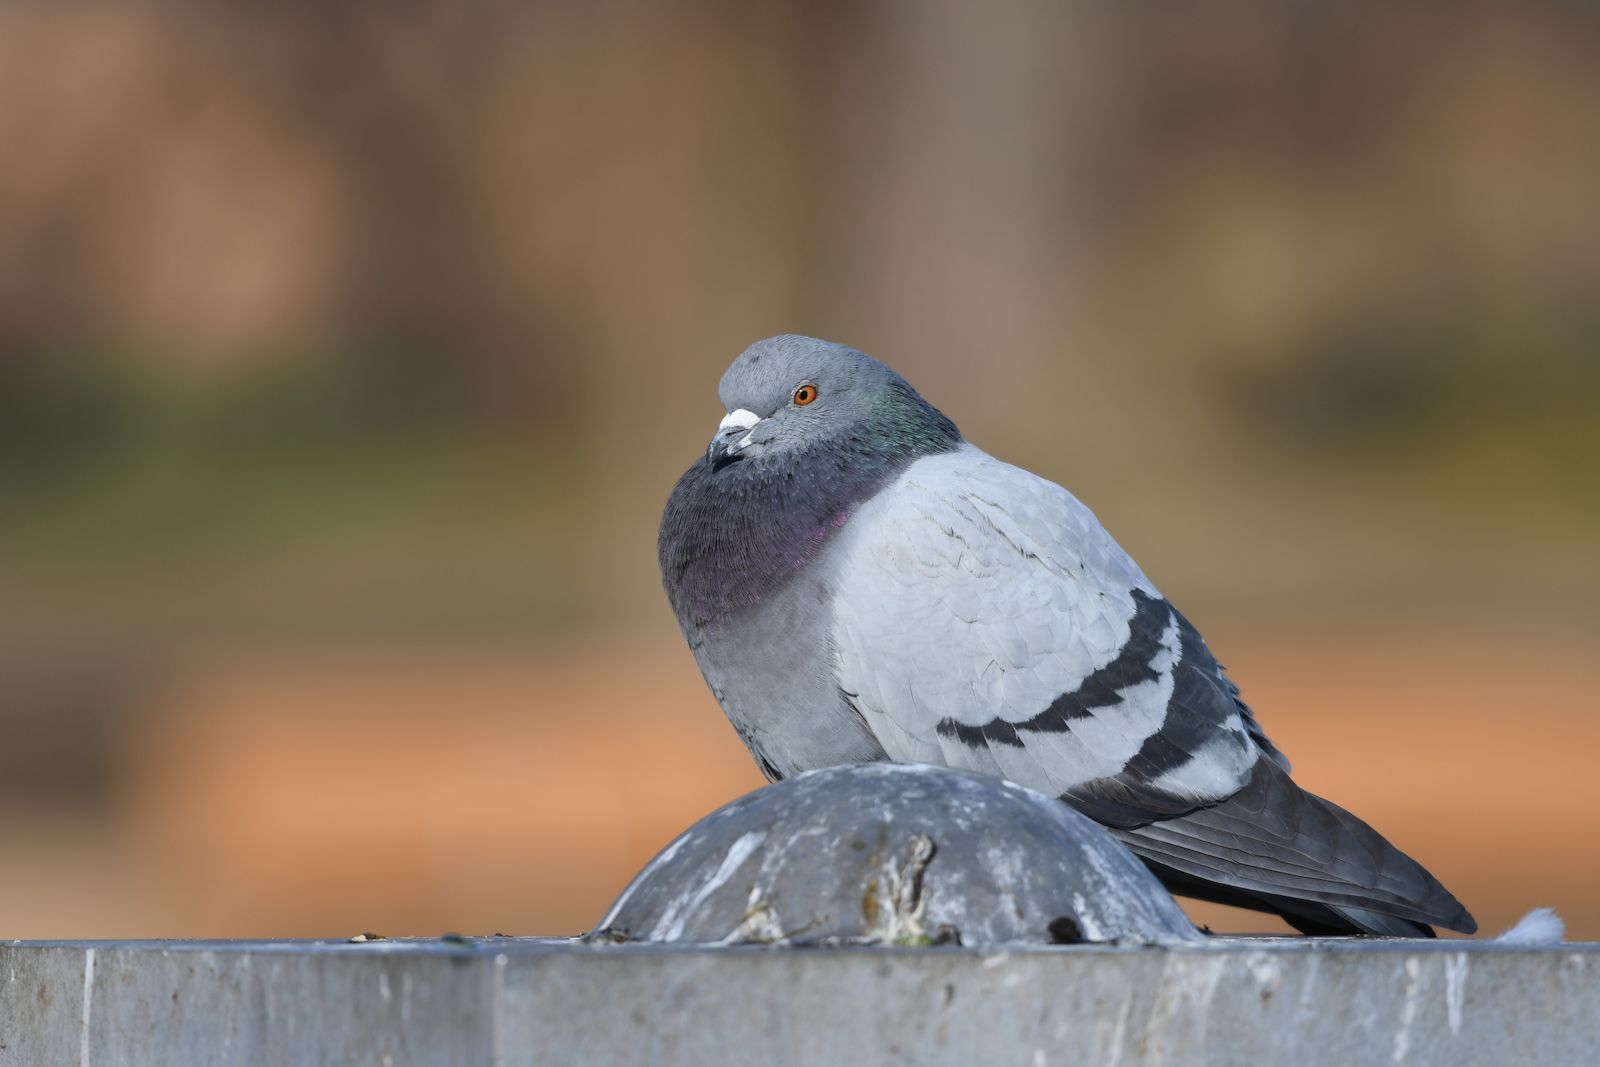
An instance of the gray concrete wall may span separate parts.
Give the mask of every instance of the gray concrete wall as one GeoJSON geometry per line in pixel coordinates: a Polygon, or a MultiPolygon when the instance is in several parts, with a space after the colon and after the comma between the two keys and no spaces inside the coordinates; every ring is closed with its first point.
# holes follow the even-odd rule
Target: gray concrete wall
{"type": "Polygon", "coordinates": [[[572,945],[564,942],[491,939],[464,943],[0,943],[0,1064],[35,1066],[132,1064],[425,1064],[429,1065],[893,1063],[971,1065],[1120,1064],[1600,1064],[1600,944],[1521,949],[1487,943],[1236,941],[1167,949],[1080,946],[1008,952],[953,948],[804,950],[572,945]]]}

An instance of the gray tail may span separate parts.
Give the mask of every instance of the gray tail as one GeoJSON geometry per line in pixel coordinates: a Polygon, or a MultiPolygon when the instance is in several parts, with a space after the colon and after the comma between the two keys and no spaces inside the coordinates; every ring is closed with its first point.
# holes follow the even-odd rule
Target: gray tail
{"type": "Polygon", "coordinates": [[[1226,904],[1277,913],[1302,932],[1323,935],[1362,933],[1410,937],[1433,936],[1431,924],[1470,934],[1477,924],[1463,906],[1426,870],[1349,812],[1298,787],[1272,759],[1259,759],[1246,786],[1220,804],[1133,828],[1109,828],[1175,893],[1226,904]]]}

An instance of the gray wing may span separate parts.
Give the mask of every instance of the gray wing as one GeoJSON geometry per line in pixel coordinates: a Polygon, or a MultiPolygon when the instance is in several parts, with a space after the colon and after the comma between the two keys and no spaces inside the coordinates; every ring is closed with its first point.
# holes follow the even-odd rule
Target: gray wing
{"type": "Polygon", "coordinates": [[[839,684],[891,758],[989,771],[1065,800],[1105,824],[1179,892],[1280,912],[1304,929],[1324,932],[1429,933],[1425,922],[1471,931],[1473,919],[1430,874],[1350,813],[1300,790],[1287,776],[1288,763],[1265,735],[1193,627],[1168,603],[1083,505],[1062,488],[970,448],[920,460],[853,516],[833,561],[834,643],[839,684]]]}
{"type": "Polygon", "coordinates": [[[1130,826],[1216,802],[1240,790],[1263,753],[1280,760],[1199,638],[1083,505],[1065,489],[968,446],[954,453],[921,459],[857,513],[834,561],[834,636],[839,682],[891,757],[998,773],[1042,792],[1067,798],[1102,821],[1130,826]]]}

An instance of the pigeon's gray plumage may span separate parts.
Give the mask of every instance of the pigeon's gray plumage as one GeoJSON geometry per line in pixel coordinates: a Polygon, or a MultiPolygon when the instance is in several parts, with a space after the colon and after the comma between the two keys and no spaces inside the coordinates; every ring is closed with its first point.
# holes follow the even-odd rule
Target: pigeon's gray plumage
{"type": "Polygon", "coordinates": [[[1431,924],[1469,932],[1476,926],[1464,908],[1426,871],[1345,810],[1303,791],[1199,635],[1080,502],[1063,488],[979,451],[890,368],[850,348],[790,334],[754,344],[729,367],[719,389],[728,414],[704,457],[678,482],[663,517],[658,551],[667,592],[700,667],[720,704],[770,779],[841,763],[886,759],[940,764],[992,773],[1060,798],[1106,825],[1176,893],[1275,912],[1305,932],[1427,935],[1431,924]]]}

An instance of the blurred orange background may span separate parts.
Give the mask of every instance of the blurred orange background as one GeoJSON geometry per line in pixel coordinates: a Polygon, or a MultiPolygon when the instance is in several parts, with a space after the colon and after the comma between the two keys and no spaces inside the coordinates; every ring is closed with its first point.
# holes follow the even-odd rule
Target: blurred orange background
{"type": "MultiPolygon", "coordinates": [[[[0,937],[574,933],[590,926],[648,856],[699,816],[761,782],[683,648],[654,572],[654,528],[668,490],[715,428],[720,371],[751,340],[793,330],[853,343],[895,365],[985,449],[1060,481],[1088,502],[1225,660],[1304,783],[1365,817],[1436,872],[1492,933],[1535,905],[1556,905],[1575,937],[1600,938],[1600,660],[1600,213],[1593,208],[1600,153],[1600,20],[1587,5],[1144,5],[411,3],[100,5],[35,1],[0,8],[0,937]]],[[[1283,930],[1264,916],[1196,906],[1217,930],[1283,930]]]]}

